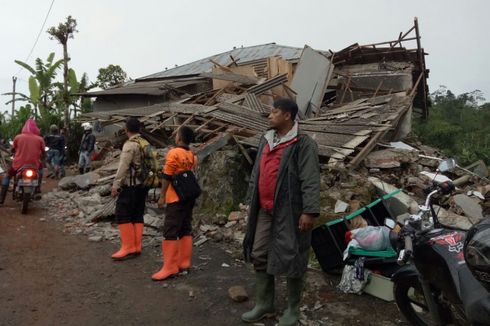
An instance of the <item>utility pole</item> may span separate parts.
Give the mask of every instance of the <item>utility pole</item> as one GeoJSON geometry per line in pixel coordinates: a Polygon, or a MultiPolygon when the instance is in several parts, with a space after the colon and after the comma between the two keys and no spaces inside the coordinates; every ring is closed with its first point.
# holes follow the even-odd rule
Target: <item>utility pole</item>
{"type": "Polygon", "coordinates": [[[16,83],[17,77],[13,76],[12,78],[13,84],[12,101],[12,105],[11,118],[12,120],[14,116],[15,107],[15,103],[16,89],[16,83]]]}

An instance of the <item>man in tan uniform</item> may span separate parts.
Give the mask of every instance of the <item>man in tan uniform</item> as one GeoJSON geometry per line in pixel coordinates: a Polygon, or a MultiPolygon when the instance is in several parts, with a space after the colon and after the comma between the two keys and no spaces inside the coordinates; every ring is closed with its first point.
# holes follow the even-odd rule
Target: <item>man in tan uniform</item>
{"type": "Polygon", "coordinates": [[[113,197],[117,197],[115,214],[120,233],[121,241],[121,249],[112,255],[112,259],[117,260],[123,260],[128,258],[132,258],[140,254],[142,249],[142,239],[144,223],[143,217],[145,208],[146,197],[148,190],[136,176],[138,171],[141,167],[143,157],[139,142],[141,137],[139,133],[142,124],[135,118],[129,118],[126,122],[125,130],[128,136],[128,140],[124,144],[120,157],[119,166],[113,184],[111,194],[113,197]]]}

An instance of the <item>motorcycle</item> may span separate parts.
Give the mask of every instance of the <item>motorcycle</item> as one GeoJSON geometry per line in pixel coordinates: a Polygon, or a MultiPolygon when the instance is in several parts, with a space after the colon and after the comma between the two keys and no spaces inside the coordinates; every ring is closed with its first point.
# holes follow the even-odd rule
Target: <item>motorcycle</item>
{"type": "MultiPolygon", "coordinates": [[[[449,194],[455,189],[455,185],[449,181],[438,183],[434,181],[433,185],[427,189],[428,193],[424,204],[419,206],[418,213],[410,215],[402,224],[400,232],[395,235],[392,240],[393,247],[399,252],[398,263],[403,266],[392,276],[395,301],[400,311],[409,322],[414,325],[490,325],[490,294],[472,275],[466,264],[463,251],[466,231],[446,226],[440,223],[432,203],[432,196],[449,194]]],[[[456,163],[452,158],[441,162],[438,169],[438,173],[448,171],[456,167],[456,163]]]]}
{"type": "Polygon", "coordinates": [[[17,172],[14,178],[13,197],[14,200],[21,202],[21,214],[27,214],[28,206],[32,199],[34,198],[36,190],[39,185],[39,176],[38,169],[34,166],[29,165],[25,165],[20,168],[17,172]]]}

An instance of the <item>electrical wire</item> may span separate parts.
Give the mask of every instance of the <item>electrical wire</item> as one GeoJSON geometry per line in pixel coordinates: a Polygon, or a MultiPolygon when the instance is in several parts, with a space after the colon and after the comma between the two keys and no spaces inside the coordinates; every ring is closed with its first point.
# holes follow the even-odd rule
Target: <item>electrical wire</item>
{"type": "MultiPolygon", "coordinates": [[[[42,25],[38,33],[35,41],[27,57],[24,61],[24,62],[28,63],[27,62],[30,58],[39,40],[40,36],[43,31],[48,18],[52,8],[55,1],[56,0],[52,0],[49,8],[46,15],[42,25]]],[[[17,77],[17,75],[25,68],[21,67],[14,76],[17,77]]]]}

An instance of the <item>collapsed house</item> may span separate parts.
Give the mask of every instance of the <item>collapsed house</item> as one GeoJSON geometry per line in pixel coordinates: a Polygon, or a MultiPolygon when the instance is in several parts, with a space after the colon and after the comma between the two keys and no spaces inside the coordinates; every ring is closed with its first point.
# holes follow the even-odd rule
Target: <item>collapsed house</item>
{"type": "Polygon", "coordinates": [[[274,99],[281,97],[291,98],[298,103],[301,128],[310,134],[318,144],[321,158],[334,166],[355,168],[381,140],[400,140],[409,133],[412,114],[416,112],[423,117],[428,117],[428,71],[425,66],[425,53],[420,43],[417,21],[410,30],[391,41],[366,45],[354,44],[338,52],[315,50],[306,45],[303,49],[271,44],[237,48],[233,50],[137,79],[129,84],[101,91],[86,93],[82,95],[96,98],[94,112],[83,115],[83,120],[98,121],[110,135],[118,130],[109,126],[120,125],[128,116],[138,117],[145,125],[144,135],[155,147],[167,147],[179,126],[185,125],[193,127],[197,133],[197,141],[202,144],[198,154],[201,159],[231,142],[237,143],[248,161],[252,161],[245,149],[257,146],[261,133],[268,128],[267,117],[274,99]],[[412,48],[404,47],[411,40],[416,46],[412,48]]]}

